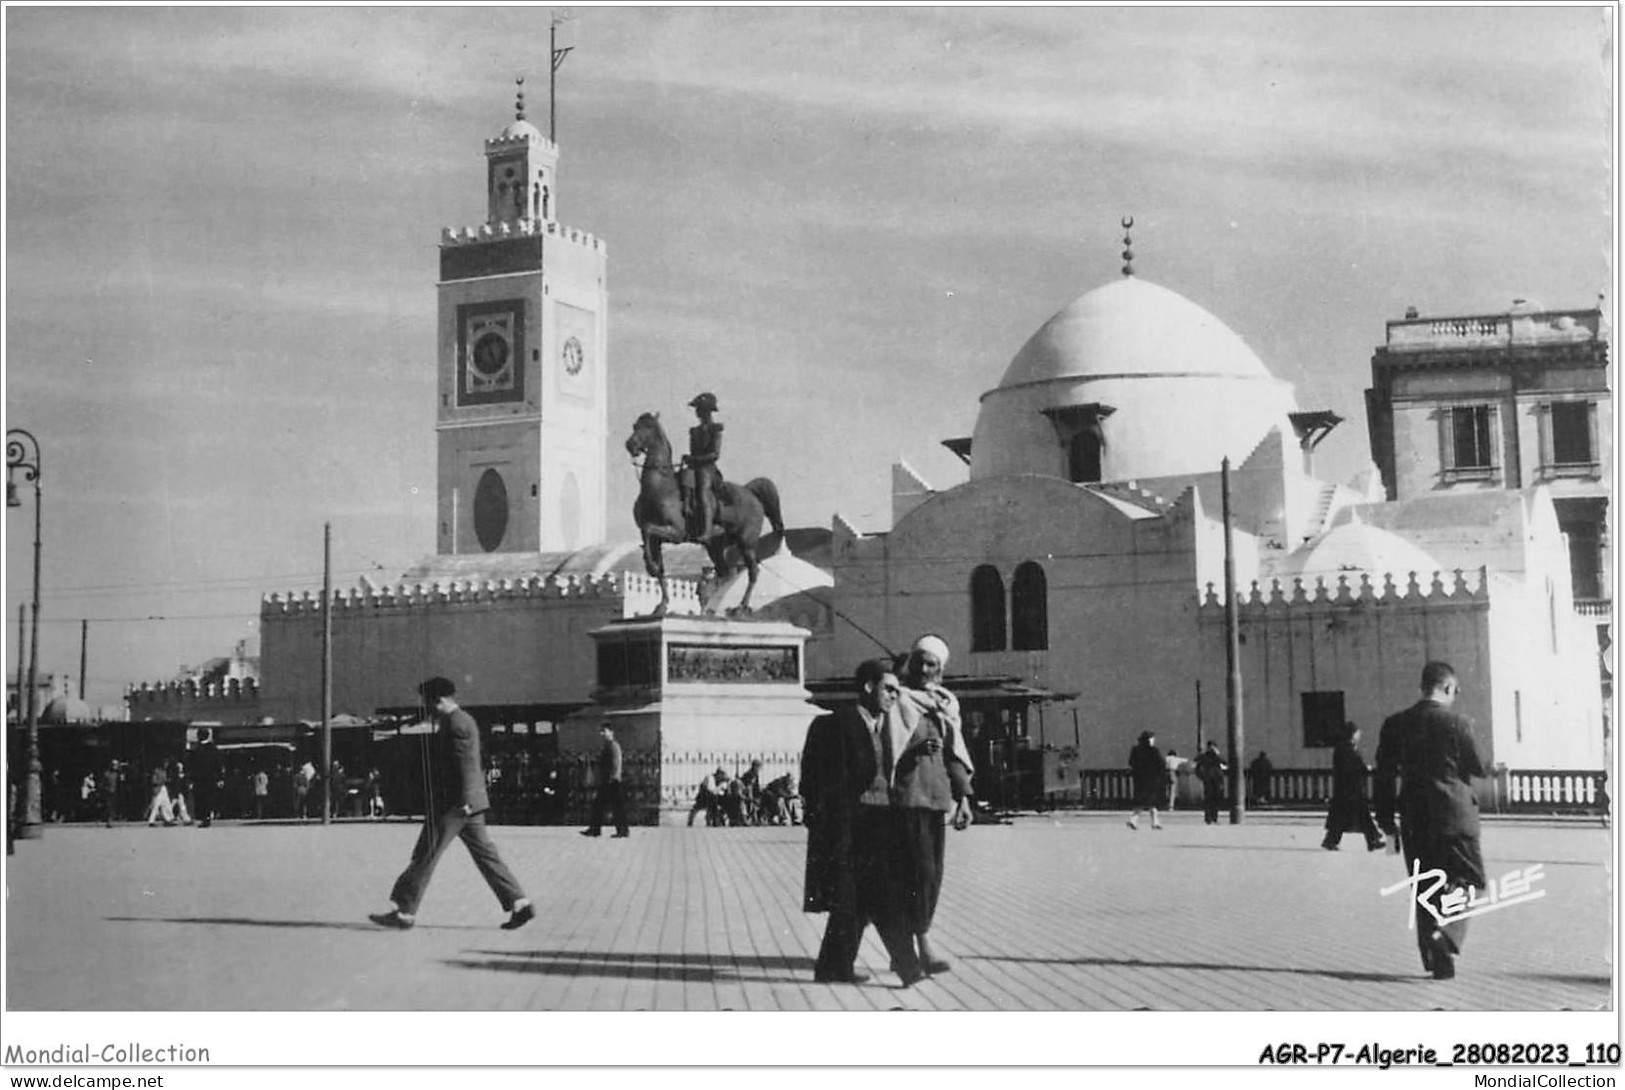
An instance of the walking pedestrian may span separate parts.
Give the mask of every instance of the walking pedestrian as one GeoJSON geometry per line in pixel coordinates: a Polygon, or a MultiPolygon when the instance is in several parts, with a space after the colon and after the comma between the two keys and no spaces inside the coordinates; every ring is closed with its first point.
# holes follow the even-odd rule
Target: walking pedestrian
{"type": "Polygon", "coordinates": [[[1455,961],[1464,944],[1468,920],[1459,916],[1446,921],[1440,909],[1444,899],[1485,885],[1478,804],[1472,780],[1486,774],[1474,742],[1470,720],[1450,710],[1460,693],[1458,677],[1450,664],[1435,660],[1424,665],[1420,685],[1423,698],[1410,708],[1389,717],[1382,726],[1377,749],[1376,798],[1377,822],[1391,836],[1397,835],[1410,874],[1418,881],[1413,909],[1416,937],[1423,966],[1436,980],[1455,977],[1455,961]],[[1422,877],[1436,871],[1443,881],[1434,882],[1422,877]]]}
{"type": "Polygon", "coordinates": [[[270,777],[263,767],[256,769],[253,778],[253,791],[256,819],[263,820],[269,794],[270,777]]]}
{"type": "Polygon", "coordinates": [[[307,760],[293,773],[294,807],[296,816],[302,822],[308,818],[308,801],[316,776],[315,768],[311,762],[307,760]]]}
{"type": "Polygon", "coordinates": [[[173,826],[176,822],[168,790],[168,774],[161,762],[153,767],[149,777],[150,795],[149,803],[145,816],[146,824],[151,827],[161,820],[165,826],[173,826]]]}
{"type": "Polygon", "coordinates": [[[117,812],[120,778],[117,759],[110,759],[105,769],[101,772],[99,784],[99,799],[103,821],[107,828],[111,828],[117,812]]]}
{"type": "Polygon", "coordinates": [[[188,805],[188,800],[192,795],[191,772],[182,761],[176,760],[171,764],[169,774],[169,786],[170,799],[176,820],[185,825],[193,825],[193,818],[188,805]]]}
{"type": "Polygon", "coordinates": [[[860,664],[855,674],[858,700],[816,720],[809,729],[802,757],[802,790],[808,839],[803,908],[805,912],[829,914],[814,971],[814,981],[826,983],[861,983],[869,978],[854,968],[864,930],[873,923],[905,988],[924,978],[905,918],[906,884],[898,880],[903,867],[901,811],[891,806],[890,785],[894,755],[902,752],[913,730],[905,724],[899,704],[902,687],[889,660],[873,659],[860,664]]]}
{"type": "Polygon", "coordinates": [[[1360,832],[1364,837],[1369,851],[1379,851],[1387,844],[1371,813],[1367,789],[1368,768],[1357,748],[1361,733],[1356,723],[1348,722],[1343,725],[1342,736],[1333,753],[1333,789],[1325,826],[1326,832],[1322,847],[1332,851],[1338,850],[1343,833],[1350,830],[1360,832]]]}
{"type": "Polygon", "coordinates": [[[1260,750],[1259,754],[1249,766],[1249,779],[1251,786],[1252,801],[1254,805],[1268,804],[1271,800],[1271,791],[1270,782],[1273,771],[1273,765],[1264,751],[1260,750]]]}
{"type": "Polygon", "coordinates": [[[193,760],[193,790],[194,814],[199,828],[208,828],[213,822],[218,804],[218,794],[223,785],[220,781],[221,774],[218,751],[211,730],[201,729],[198,738],[199,744],[193,760]]]}
{"type": "Polygon", "coordinates": [[[461,839],[480,873],[509,917],[500,927],[509,931],[523,926],[535,917],[534,908],[488,835],[484,816],[489,806],[480,756],[479,733],[473,718],[456,703],[454,683],[443,677],[432,677],[417,688],[436,720],[436,730],[431,740],[425,821],[408,865],[396,881],[389,897],[394,906],[389,912],[368,915],[377,925],[402,930],[410,929],[439,858],[454,839],[461,839]]]}
{"type": "Polygon", "coordinates": [[[945,871],[946,823],[961,831],[971,824],[972,763],[964,740],[958,699],[941,683],[950,651],[945,641],[937,635],[924,635],[916,641],[904,665],[902,700],[909,702],[918,718],[898,759],[891,793],[893,805],[901,810],[907,863],[907,922],[917,947],[919,968],[928,976],[949,971],[950,963],[936,954],[929,939],[945,871]]]}
{"type": "Polygon", "coordinates": [[[1157,810],[1166,793],[1167,764],[1155,744],[1155,734],[1151,731],[1143,731],[1129,755],[1128,761],[1133,787],[1133,811],[1127,824],[1132,829],[1138,830],[1138,817],[1142,810],[1149,811],[1153,829],[1162,829],[1157,810]]]}
{"type": "Polygon", "coordinates": [[[1174,748],[1169,748],[1165,759],[1166,771],[1166,809],[1171,812],[1176,808],[1178,789],[1178,777],[1187,762],[1180,758],[1174,748]]]}
{"type": "Polygon", "coordinates": [[[1198,755],[1193,763],[1195,773],[1203,786],[1204,796],[1204,824],[1217,824],[1224,796],[1224,780],[1228,767],[1220,753],[1216,742],[1209,741],[1204,751],[1198,755]]]}
{"type": "Polygon", "coordinates": [[[600,836],[606,809],[612,810],[616,831],[613,838],[625,838],[630,835],[626,813],[622,778],[623,772],[622,750],[610,726],[604,723],[601,728],[602,743],[598,759],[598,785],[592,808],[589,828],[582,831],[582,835],[594,837],[600,836]]]}

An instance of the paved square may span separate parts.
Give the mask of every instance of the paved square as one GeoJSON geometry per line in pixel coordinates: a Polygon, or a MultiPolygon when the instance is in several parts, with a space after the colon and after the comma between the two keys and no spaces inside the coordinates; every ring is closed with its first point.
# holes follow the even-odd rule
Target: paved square
{"type": "Polygon", "coordinates": [[[1420,974],[1402,893],[1383,898],[1377,890],[1404,878],[1398,857],[1367,853],[1355,837],[1337,854],[1321,851],[1319,818],[1252,815],[1244,826],[1204,826],[1196,814],[1177,813],[1162,831],[1126,829],[1123,814],[1042,814],[950,835],[947,878],[933,938],[953,970],[912,989],[898,989],[871,930],[859,962],[875,979],[861,987],[814,985],[810,970],[825,918],[800,912],[803,829],[637,828],[629,840],[587,839],[566,828],[494,827],[493,837],[536,903],[539,919],[517,933],[498,930],[503,916],[460,845],[448,849],[411,933],[386,932],[371,925],[417,834],[417,824],[217,825],[214,829],[54,826],[8,860],[8,1007],[27,1010],[782,1010],[833,1009],[1092,1010],[1219,1010],[1600,1009],[1610,1002],[1613,881],[1610,830],[1555,822],[1486,822],[1484,853],[1491,878],[1539,862],[1545,897],[1475,918],[1456,981],[1435,983],[1420,974]]]}

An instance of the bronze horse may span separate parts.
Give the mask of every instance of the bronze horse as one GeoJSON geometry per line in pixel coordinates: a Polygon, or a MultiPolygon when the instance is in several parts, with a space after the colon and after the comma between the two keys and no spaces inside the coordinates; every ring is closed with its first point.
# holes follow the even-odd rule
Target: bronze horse
{"type": "MultiPolygon", "coordinates": [[[[641,536],[646,571],[660,581],[662,598],[656,615],[665,613],[669,598],[661,552],[663,544],[690,542],[676,469],[672,459],[672,448],[656,413],[645,412],[638,417],[624,446],[633,457],[643,456],[639,496],[632,511],[641,536]]],[[[748,573],[747,588],[736,613],[750,613],[751,594],[757,582],[759,567],[756,550],[766,520],[781,538],[784,532],[777,486],[768,478],[757,478],[742,486],[728,481],[722,485],[715,533],[703,543],[711,559],[719,582],[735,569],[727,554],[730,545],[737,551],[748,573]]]]}

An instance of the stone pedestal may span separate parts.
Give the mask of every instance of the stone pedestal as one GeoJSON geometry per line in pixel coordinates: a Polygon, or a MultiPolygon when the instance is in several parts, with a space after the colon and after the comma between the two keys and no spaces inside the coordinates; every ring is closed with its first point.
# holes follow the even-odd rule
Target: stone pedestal
{"type": "Polygon", "coordinates": [[[597,675],[592,704],[559,724],[559,753],[582,767],[586,799],[596,783],[595,759],[602,743],[600,728],[609,724],[622,748],[625,789],[632,824],[686,823],[702,777],[719,766],[736,776],[761,759],[763,785],[786,772],[796,773],[808,725],[819,712],[804,685],[804,644],[810,632],[789,623],[698,616],[670,617],[617,621],[591,632],[596,647],[597,675]]]}

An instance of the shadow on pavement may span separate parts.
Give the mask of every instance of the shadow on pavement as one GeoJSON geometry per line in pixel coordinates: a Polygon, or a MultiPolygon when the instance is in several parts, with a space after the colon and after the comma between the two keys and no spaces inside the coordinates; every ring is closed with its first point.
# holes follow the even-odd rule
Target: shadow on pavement
{"type": "Polygon", "coordinates": [[[1393,983],[1421,982],[1427,979],[1420,974],[1401,974],[1309,969],[1252,965],[1082,957],[1070,958],[1005,957],[981,955],[964,955],[964,959],[996,962],[1044,964],[1089,967],[1163,969],[1284,974],[1321,977],[1351,982],[1393,983]]]}
{"type": "MultiPolygon", "coordinates": [[[[393,933],[392,929],[385,928],[366,922],[260,919],[245,917],[138,917],[114,916],[104,918],[109,922],[132,922],[257,927],[295,929],[325,929],[370,932],[382,934],[393,933]]],[[[416,930],[486,930],[486,928],[469,925],[430,925],[418,924],[416,930]]]]}
{"type": "Polygon", "coordinates": [[[472,951],[481,957],[446,959],[443,964],[466,969],[564,976],[596,976],[629,979],[689,981],[695,982],[742,981],[789,983],[809,982],[814,965],[813,958],[758,956],[747,957],[567,950],[505,951],[472,951]]]}
{"type": "Polygon", "coordinates": [[[1549,972],[1514,972],[1506,974],[1518,979],[1560,984],[1568,984],[1594,986],[1605,988],[1611,987],[1612,981],[1610,977],[1582,973],[1568,974],[1549,972]]]}

